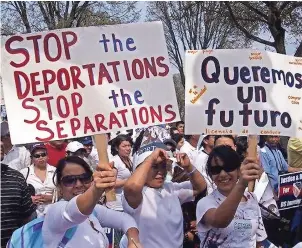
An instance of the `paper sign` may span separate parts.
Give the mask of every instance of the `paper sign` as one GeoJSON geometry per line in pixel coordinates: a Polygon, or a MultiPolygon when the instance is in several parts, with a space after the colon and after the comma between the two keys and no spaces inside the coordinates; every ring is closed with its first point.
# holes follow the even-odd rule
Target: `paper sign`
{"type": "Polygon", "coordinates": [[[279,210],[294,208],[301,206],[302,196],[302,172],[296,172],[298,173],[293,173],[282,175],[279,176],[279,189],[278,193],[280,205],[279,210]]]}
{"type": "Polygon", "coordinates": [[[2,40],[2,60],[4,95],[7,109],[12,142],[15,144],[35,142],[44,142],[49,140],[73,138],[101,133],[115,132],[121,130],[150,126],[178,121],[179,115],[172,75],[170,69],[167,49],[165,41],[163,27],[161,22],[147,23],[68,29],[22,35],[15,35],[2,40]]]}
{"type": "Polygon", "coordinates": [[[295,137],[302,137],[302,58],[293,57],[269,52],[262,52],[250,50],[241,50],[215,50],[187,51],[185,61],[186,90],[185,97],[186,110],[185,121],[185,133],[189,134],[230,135],[234,134],[243,135],[281,135],[295,137]]]}

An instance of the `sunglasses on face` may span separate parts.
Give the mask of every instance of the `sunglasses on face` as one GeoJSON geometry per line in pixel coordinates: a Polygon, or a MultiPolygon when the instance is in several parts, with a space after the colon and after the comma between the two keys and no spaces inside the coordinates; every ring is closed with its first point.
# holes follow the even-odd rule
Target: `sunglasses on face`
{"type": "Polygon", "coordinates": [[[211,166],[209,169],[210,174],[212,175],[216,175],[220,174],[222,170],[226,172],[227,173],[231,172],[237,169],[237,166],[223,166],[225,167],[219,166],[211,166]]]}
{"type": "Polygon", "coordinates": [[[35,154],[31,157],[36,158],[45,157],[48,155],[45,153],[38,153],[40,154],[35,154]]]}
{"type": "Polygon", "coordinates": [[[92,182],[92,178],[91,174],[87,173],[83,173],[85,174],[77,175],[70,175],[62,177],[61,181],[64,186],[67,187],[72,187],[76,185],[78,179],[82,184],[87,184],[92,182]]]}

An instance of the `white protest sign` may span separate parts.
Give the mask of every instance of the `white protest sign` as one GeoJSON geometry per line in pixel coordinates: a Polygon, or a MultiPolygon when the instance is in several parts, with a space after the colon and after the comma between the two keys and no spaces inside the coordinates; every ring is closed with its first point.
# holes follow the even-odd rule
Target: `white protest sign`
{"type": "Polygon", "coordinates": [[[255,135],[280,135],[296,137],[302,137],[302,58],[293,57],[269,52],[262,52],[250,50],[241,50],[215,50],[187,51],[185,68],[186,84],[185,102],[186,106],[185,129],[186,134],[201,134],[218,135],[222,134],[255,135]]]}
{"type": "Polygon", "coordinates": [[[179,115],[174,86],[168,58],[168,54],[161,22],[146,23],[56,30],[46,32],[12,36],[2,40],[2,62],[4,91],[12,142],[16,144],[34,142],[43,142],[54,139],[64,139],[148,126],[179,121],[179,115]]]}

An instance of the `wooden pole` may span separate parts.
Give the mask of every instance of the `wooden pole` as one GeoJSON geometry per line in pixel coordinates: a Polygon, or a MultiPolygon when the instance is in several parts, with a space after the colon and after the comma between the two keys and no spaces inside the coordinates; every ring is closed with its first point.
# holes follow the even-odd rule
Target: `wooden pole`
{"type": "MultiPolygon", "coordinates": [[[[104,164],[109,163],[108,155],[107,153],[107,149],[108,143],[106,134],[96,134],[98,135],[94,135],[96,146],[99,158],[99,162],[100,164],[104,164]]],[[[107,202],[109,202],[116,201],[116,197],[114,188],[106,190],[106,196],[107,202]]],[[[98,166],[96,170],[100,170],[98,166]]]]}
{"type": "MultiPolygon", "coordinates": [[[[249,135],[248,138],[248,143],[247,156],[253,158],[257,159],[257,145],[258,141],[257,139],[257,135],[249,135]]],[[[253,181],[248,184],[248,191],[253,193],[255,185],[255,181],[253,181]]]]}

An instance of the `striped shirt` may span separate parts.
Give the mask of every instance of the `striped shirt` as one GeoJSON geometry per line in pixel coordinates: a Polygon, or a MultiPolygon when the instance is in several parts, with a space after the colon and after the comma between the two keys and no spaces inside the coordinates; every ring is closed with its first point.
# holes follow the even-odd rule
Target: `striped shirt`
{"type": "Polygon", "coordinates": [[[31,216],[35,211],[36,207],[33,203],[30,195],[28,191],[27,186],[25,179],[21,173],[15,170],[8,167],[9,166],[1,163],[1,248],[5,247],[13,232],[18,228],[23,225],[23,221],[31,216]]]}

